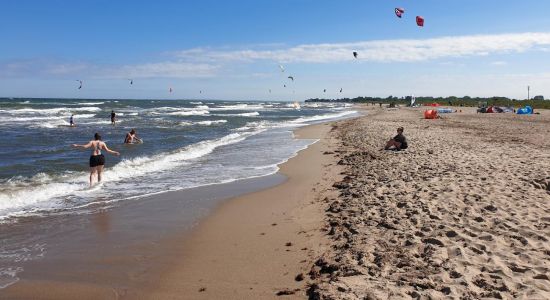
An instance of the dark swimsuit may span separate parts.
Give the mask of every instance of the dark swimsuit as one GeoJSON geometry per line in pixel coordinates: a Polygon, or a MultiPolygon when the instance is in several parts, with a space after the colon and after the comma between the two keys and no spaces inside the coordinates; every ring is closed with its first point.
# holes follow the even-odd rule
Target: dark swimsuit
{"type": "MultiPolygon", "coordinates": [[[[99,146],[94,146],[97,152],[98,150],[100,154],[98,155],[94,155],[90,156],[90,158],[89,163],[90,167],[94,167],[101,166],[105,164],[105,158],[103,154],[101,154],[100,149],[97,147],[99,146]]],[[[96,145],[99,145],[99,141],[98,144],[96,145]]]]}
{"type": "Polygon", "coordinates": [[[408,145],[406,139],[402,134],[398,134],[392,139],[395,141],[400,143],[400,145],[399,149],[404,149],[408,148],[408,145]]]}

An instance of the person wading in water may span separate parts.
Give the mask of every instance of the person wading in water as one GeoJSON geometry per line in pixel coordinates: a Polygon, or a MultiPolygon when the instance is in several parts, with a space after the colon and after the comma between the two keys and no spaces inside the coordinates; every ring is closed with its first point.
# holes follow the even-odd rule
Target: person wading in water
{"type": "Polygon", "coordinates": [[[101,182],[101,177],[105,162],[105,158],[101,151],[104,150],[109,153],[115,155],[120,155],[120,153],[112,150],[108,148],[105,142],[101,141],[101,137],[98,132],[94,134],[94,140],[92,140],[85,145],[73,144],[72,147],[85,149],[92,148],[91,155],[89,160],[90,172],[90,188],[93,184],[93,178],[96,173],[98,178],[98,183],[101,182]]]}

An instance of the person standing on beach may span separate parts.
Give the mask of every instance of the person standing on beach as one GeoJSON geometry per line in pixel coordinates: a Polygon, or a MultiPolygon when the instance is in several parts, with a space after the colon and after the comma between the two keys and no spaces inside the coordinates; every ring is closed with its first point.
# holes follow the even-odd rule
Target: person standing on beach
{"type": "Polygon", "coordinates": [[[111,124],[114,125],[115,125],[116,121],[116,115],[113,109],[111,112],[110,118],[111,116],[111,124]]]}
{"type": "Polygon", "coordinates": [[[389,140],[386,145],[384,149],[385,150],[389,150],[393,148],[398,151],[404,149],[408,148],[408,144],[406,139],[404,135],[403,134],[404,128],[400,126],[397,130],[397,134],[394,138],[389,140]]]}
{"type": "Polygon", "coordinates": [[[94,140],[92,140],[85,145],[73,144],[72,147],[77,148],[84,148],[82,149],[92,148],[91,155],[89,160],[90,172],[90,178],[89,176],[90,183],[90,187],[94,186],[93,185],[93,178],[96,173],[98,178],[98,183],[101,182],[101,177],[105,162],[105,158],[101,151],[104,150],[109,153],[118,156],[121,154],[108,148],[105,142],[101,141],[101,137],[98,132],[94,134],[94,140]]]}
{"type": "Polygon", "coordinates": [[[70,123],[70,127],[74,127],[75,126],[74,121],[74,114],[71,114],[69,122],[70,123]]]}

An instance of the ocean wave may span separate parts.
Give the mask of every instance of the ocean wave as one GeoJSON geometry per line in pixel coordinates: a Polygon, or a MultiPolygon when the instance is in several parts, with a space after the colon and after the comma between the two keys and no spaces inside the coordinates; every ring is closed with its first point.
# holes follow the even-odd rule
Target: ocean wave
{"type": "MultiPolygon", "coordinates": [[[[29,178],[19,177],[13,178],[0,184],[0,220],[23,211],[60,209],[63,205],[64,201],[67,197],[89,193],[87,172],[76,172],[66,171],[60,175],[54,176],[43,174],[29,178]]],[[[184,147],[172,152],[123,160],[111,168],[107,169],[102,176],[110,184],[129,179],[135,180],[139,177],[189,164],[191,160],[198,159],[210,153],[219,147],[239,142],[261,131],[242,133],[233,133],[217,139],[203,141],[184,147]]]]}
{"type": "Polygon", "coordinates": [[[79,102],[81,103],[76,103],[73,105],[93,105],[91,106],[97,105],[101,105],[105,103],[106,102],[79,102]]]}
{"type": "Polygon", "coordinates": [[[340,118],[357,113],[357,111],[343,111],[343,112],[328,114],[318,115],[307,117],[303,117],[290,121],[290,123],[299,124],[303,123],[307,123],[325,120],[335,119],[340,118]]]}
{"type": "Polygon", "coordinates": [[[264,108],[264,106],[262,105],[241,104],[240,104],[237,104],[233,105],[219,105],[215,107],[209,108],[212,110],[260,110],[264,108]]]}
{"type": "Polygon", "coordinates": [[[13,114],[39,114],[48,115],[64,113],[69,113],[79,111],[84,111],[88,112],[101,111],[101,108],[93,106],[88,107],[78,107],[70,108],[66,107],[56,108],[38,109],[30,108],[25,108],[9,110],[0,110],[0,112],[4,113],[13,114]]]}
{"type": "Polygon", "coordinates": [[[230,116],[253,117],[258,116],[261,114],[258,112],[249,112],[251,113],[246,113],[228,114],[212,114],[215,116],[230,116]]]}
{"type": "Polygon", "coordinates": [[[181,126],[191,126],[195,125],[208,126],[219,124],[227,123],[227,120],[208,120],[204,121],[193,122],[189,121],[183,121],[178,124],[181,126]]]}
{"type": "Polygon", "coordinates": [[[178,111],[166,113],[167,115],[182,116],[201,115],[205,115],[209,114],[209,111],[207,110],[188,110],[184,111],[178,111]]]}
{"type": "Polygon", "coordinates": [[[17,274],[23,271],[23,268],[19,267],[4,267],[0,268],[0,289],[6,288],[7,287],[19,281],[17,274]]]}
{"type": "Polygon", "coordinates": [[[211,120],[207,121],[200,121],[195,123],[199,125],[204,125],[208,126],[212,125],[219,124],[227,123],[227,120],[211,120]]]}
{"type": "Polygon", "coordinates": [[[31,125],[30,127],[35,128],[57,128],[61,126],[70,126],[70,124],[69,122],[62,119],[58,119],[58,120],[47,122],[40,122],[36,124],[31,125]]]}

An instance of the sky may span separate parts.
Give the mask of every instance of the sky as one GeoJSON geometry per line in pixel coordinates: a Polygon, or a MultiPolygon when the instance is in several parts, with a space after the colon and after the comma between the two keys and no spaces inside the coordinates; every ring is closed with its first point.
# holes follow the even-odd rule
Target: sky
{"type": "Polygon", "coordinates": [[[311,98],[335,98],[365,96],[379,97],[416,95],[421,96],[504,96],[520,99],[527,98],[527,85],[533,95],[542,95],[550,99],[550,17],[550,1],[530,0],[515,1],[507,0],[289,0],[113,1],[96,1],[20,0],[16,1],[0,1],[0,97],[143,99],[199,99],[300,101],[311,98]],[[396,6],[406,9],[400,20],[394,13],[396,6]],[[425,27],[417,27],[415,17],[424,16],[425,27]]]}

